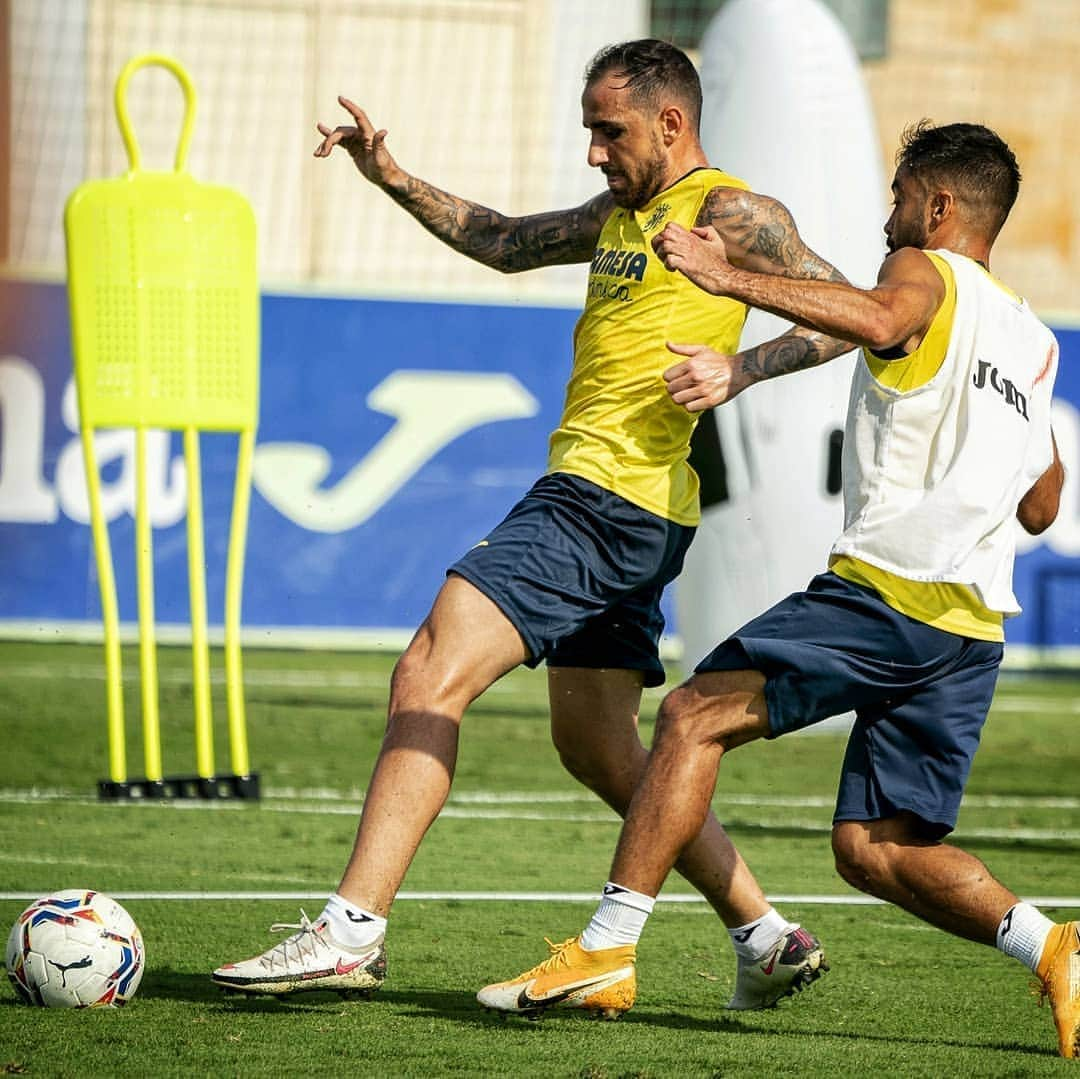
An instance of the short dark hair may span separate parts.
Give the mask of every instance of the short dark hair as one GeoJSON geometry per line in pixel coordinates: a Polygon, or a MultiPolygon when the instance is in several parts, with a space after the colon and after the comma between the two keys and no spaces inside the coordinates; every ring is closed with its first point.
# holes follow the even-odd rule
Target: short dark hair
{"type": "Polygon", "coordinates": [[[905,128],[896,158],[897,165],[925,183],[940,183],[952,190],[993,238],[1005,222],[1018,194],[1021,176],[1014,153],[996,133],[982,125],[970,123],[934,124],[927,118],[905,128]]]}
{"type": "Polygon", "coordinates": [[[702,102],[702,90],[698,73],[688,56],[676,46],[658,39],[641,39],[608,46],[600,50],[589,63],[585,72],[585,85],[591,85],[610,71],[625,75],[627,84],[636,103],[655,104],[664,91],[672,92],[686,107],[691,126],[695,133],[699,130],[702,102]]]}

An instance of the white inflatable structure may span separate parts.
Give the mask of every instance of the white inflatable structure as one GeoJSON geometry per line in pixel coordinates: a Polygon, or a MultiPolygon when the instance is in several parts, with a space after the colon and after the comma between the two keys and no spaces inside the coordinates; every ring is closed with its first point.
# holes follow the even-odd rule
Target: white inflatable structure
{"type": "MultiPolygon", "coordinates": [[[[790,209],[805,241],[857,285],[872,285],[885,250],[882,228],[887,216],[887,186],[876,128],[856,54],[846,31],[821,0],[727,0],[710,24],[702,42],[700,64],[704,95],[702,138],[712,163],[747,181],[754,190],[778,198],[790,209]]],[[[686,670],[735,629],[788,594],[805,587],[812,576],[825,568],[829,548],[843,526],[838,461],[854,353],[819,368],[761,383],[702,419],[692,458],[702,477],[703,522],[676,587],[676,608],[686,670]]],[[[743,347],[775,337],[790,325],[770,315],[752,310],[742,340],[743,347]]]]}

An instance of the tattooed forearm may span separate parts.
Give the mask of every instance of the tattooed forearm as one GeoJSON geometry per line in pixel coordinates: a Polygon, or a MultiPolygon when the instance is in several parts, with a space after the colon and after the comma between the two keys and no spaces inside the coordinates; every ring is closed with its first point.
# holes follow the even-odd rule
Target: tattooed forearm
{"type": "Polygon", "coordinates": [[[818,366],[851,350],[852,344],[809,330],[796,328],[780,337],[743,351],[741,371],[750,383],[759,382],[781,375],[818,366]]]}
{"type": "Polygon", "coordinates": [[[409,177],[404,186],[387,189],[389,195],[433,235],[452,248],[481,263],[505,273],[512,273],[547,265],[585,262],[592,258],[603,221],[611,207],[609,197],[601,196],[576,209],[518,217],[508,217],[477,203],[450,194],[414,177],[409,177]]]}
{"type": "Polygon", "coordinates": [[[848,282],[845,276],[833,266],[804,245],[802,256],[791,276],[803,279],[813,279],[830,281],[847,284],[848,282]]]}
{"type": "Polygon", "coordinates": [[[592,260],[603,223],[610,208],[605,196],[572,210],[544,213],[515,219],[503,247],[500,268],[507,272],[515,272],[540,266],[586,262],[592,260]]]}

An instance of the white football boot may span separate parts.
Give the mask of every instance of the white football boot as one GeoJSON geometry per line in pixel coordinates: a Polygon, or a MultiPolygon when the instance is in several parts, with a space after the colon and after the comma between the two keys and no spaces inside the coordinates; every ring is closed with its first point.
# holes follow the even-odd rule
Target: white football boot
{"type": "Polygon", "coordinates": [[[250,994],[283,995],[306,991],[329,990],[348,996],[368,997],[380,987],[385,979],[387,967],[383,937],[361,950],[347,948],[335,942],[324,919],[312,924],[302,909],[300,924],[273,924],[270,931],[297,930],[278,944],[260,955],[239,962],[226,964],[213,971],[212,982],[228,991],[250,994]]]}
{"type": "Polygon", "coordinates": [[[796,926],[787,933],[763,956],[753,961],[739,956],[735,992],[726,1006],[728,1010],[759,1010],[773,1007],[781,999],[801,990],[830,970],[819,941],[802,928],[796,926]]]}

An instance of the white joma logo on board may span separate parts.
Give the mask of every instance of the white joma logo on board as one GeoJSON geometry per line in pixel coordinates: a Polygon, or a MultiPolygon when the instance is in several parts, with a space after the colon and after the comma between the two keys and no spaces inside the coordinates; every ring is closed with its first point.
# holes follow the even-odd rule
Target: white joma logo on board
{"type": "MultiPolygon", "coordinates": [[[[394,424],[373,447],[330,488],[322,485],[333,464],[329,452],[317,442],[259,443],[254,450],[253,483],[256,490],[283,515],[302,528],[320,532],[342,532],[363,523],[402,488],[425,463],[462,434],[491,422],[531,417],[539,411],[538,401],[510,374],[399,370],[389,375],[366,397],[367,408],[394,417],[394,424]]],[[[0,357],[0,523],[48,524],[63,515],[83,524],[90,520],[73,380],[65,388],[61,408],[64,423],[71,435],[57,454],[53,484],[45,476],[46,393],[41,374],[21,356],[0,357]]],[[[184,458],[171,452],[171,433],[153,430],[147,434],[147,487],[152,525],[166,528],[183,519],[186,509],[184,458]]],[[[95,449],[103,472],[102,501],[107,521],[135,511],[135,443],[133,431],[103,430],[95,433],[95,449]]]]}

